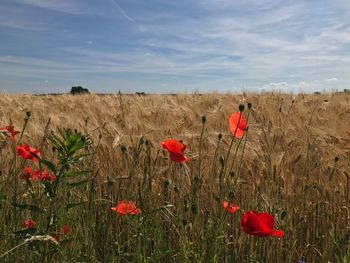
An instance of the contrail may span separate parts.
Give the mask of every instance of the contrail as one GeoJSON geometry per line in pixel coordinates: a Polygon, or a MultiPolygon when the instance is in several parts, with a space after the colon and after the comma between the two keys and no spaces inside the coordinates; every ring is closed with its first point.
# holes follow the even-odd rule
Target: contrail
{"type": "Polygon", "coordinates": [[[112,2],[118,9],[125,18],[134,23],[136,23],[136,21],[132,18],[126,14],[126,13],[120,6],[117,2],[116,0],[111,0],[112,2]]]}

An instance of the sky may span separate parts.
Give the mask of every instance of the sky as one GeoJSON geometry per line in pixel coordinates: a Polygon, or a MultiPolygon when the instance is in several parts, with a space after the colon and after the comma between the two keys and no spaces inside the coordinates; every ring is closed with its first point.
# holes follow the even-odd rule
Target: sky
{"type": "Polygon", "coordinates": [[[80,85],[95,93],[124,92],[168,93],[183,92],[219,92],[264,91],[303,92],[342,90],[350,87],[350,0],[152,0],[0,0],[0,92],[17,93],[37,93],[68,92],[72,86],[80,85]]]}

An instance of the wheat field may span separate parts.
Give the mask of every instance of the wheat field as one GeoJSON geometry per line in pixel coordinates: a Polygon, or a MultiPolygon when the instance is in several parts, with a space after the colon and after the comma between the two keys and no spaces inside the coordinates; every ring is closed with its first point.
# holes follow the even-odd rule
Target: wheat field
{"type": "Polygon", "coordinates": [[[108,95],[62,95],[56,96],[0,95],[0,127],[11,124],[19,130],[26,125],[21,141],[41,150],[43,158],[58,163],[49,138],[61,129],[69,128],[88,135],[92,142],[93,155],[69,168],[90,171],[85,183],[76,188],[65,188],[55,196],[55,202],[45,199],[40,186],[27,187],[20,178],[25,163],[16,155],[14,142],[4,141],[0,146],[0,262],[299,262],[349,262],[350,220],[349,208],[350,146],[350,94],[293,95],[273,93],[259,94],[191,94],[135,96],[118,94],[108,95]],[[269,237],[262,238],[245,234],[239,225],[242,213],[249,210],[265,211],[274,215],[277,228],[285,232],[284,238],[269,237]],[[31,218],[38,222],[37,235],[50,235],[53,230],[47,226],[55,214],[58,224],[69,224],[73,231],[58,244],[39,240],[22,244],[27,236],[15,235],[25,218],[31,218]],[[243,104],[247,113],[247,102],[252,104],[246,135],[243,139],[233,141],[232,151],[228,153],[232,137],[227,119],[243,104]],[[187,147],[186,152],[189,162],[182,164],[170,162],[167,151],[161,147],[161,142],[170,138],[181,140],[187,147]],[[126,198],[134,200],[141,208],[143,216],[126,218],[116,215],[111,209],[118,201],[126,198]],[[221,204],[224,199],[231,199],[241,207],[238,212],[228,215],[224,213],[221,204]],[[12,205],[33,203],[43,209],[42,213],[12,205]],[[60,205],[82,203],[69,209],[60,205]],[[224,168],[231,167],[233,172],[229,173],[224,168]]]}

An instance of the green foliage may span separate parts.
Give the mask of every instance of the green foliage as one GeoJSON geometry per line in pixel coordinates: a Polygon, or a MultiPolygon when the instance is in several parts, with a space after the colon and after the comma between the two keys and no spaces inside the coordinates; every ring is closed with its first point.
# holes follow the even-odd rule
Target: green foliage
{"type": "Polygon", "coordinates": [[[90,93],[89,90],[80,86],[75,86],[73,87],[72,87],[70,92],[72,95],[81,94],[86,94],[90,93]]]}

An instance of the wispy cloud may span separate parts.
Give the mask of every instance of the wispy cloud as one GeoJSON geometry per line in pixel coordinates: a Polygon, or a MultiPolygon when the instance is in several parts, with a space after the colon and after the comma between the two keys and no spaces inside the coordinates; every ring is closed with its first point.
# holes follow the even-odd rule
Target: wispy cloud
{"type": "Polygon", "coordinates": [[[14,0],[17,2],[21,4],[23,4],[36,7],[50,10],[58,12],[73,14],[81,14],[82,12],[81,7],[76,4],[72,1],[62,0],[14,0]]]}
{"type": "Polygon", "coordinates": [[[111,0],[111,1],[115,7],[119,10],[122,15],[128,20],[135,23],[135,20],[129,16],[127,14],[121,7],[116,0],[111,0]]]}
{"type": "Polygon", "coordinates": [[[111,87],[115,83],[123,84],[125,89],[132,89],[142,86],[158,91],[166,89],[193,90],[234,90],[242,87],[268,89],[296,90],[303,89],[307,90],[342,87],[350,84],[349,72],[350,64],[350,6],[343,0],[325,1],[324,6],[305,1],[257,0],[241,1],[217,0],[160,2],[156,1],[140,2],[136,1],[116,0],[97,2],[86,0],[69,1],[17,0],[17,9],[13,5],[7,8],[8,15],[0,18],[0,27],[9,28],[0,32],[0,37],[5,40],[0,45],[0,73],[2,80],[0,87],[15,82],[15,78],[24,80],[33,76],[33,83],[47,80],[45,88],[54,88],[60,84],[65,85],[73,80],[92,86],[97,82],[111,87]],[[21,17],[12,10],[18,10],[27,14],[21,17]],[[10,30],[18,28],[21,32],[10,30]]]}

